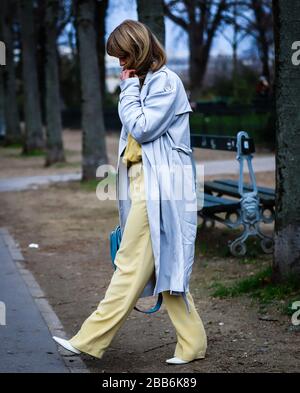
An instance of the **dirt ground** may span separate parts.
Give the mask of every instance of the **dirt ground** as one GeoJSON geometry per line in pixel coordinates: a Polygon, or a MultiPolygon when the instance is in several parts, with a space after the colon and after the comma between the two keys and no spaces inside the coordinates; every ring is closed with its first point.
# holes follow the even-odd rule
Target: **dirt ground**
{"type": "MultiPolygon", "coordinates": [[[[228,256],[224,257],[214,252],[203,252],[202,243],[210,250],[225,247],[227,240],[233,236],[219,226],[213,230],[198,230],[196,245],[196,256],[190,283],[190,289],[207,333],[208,343],[206,358],[179,366],[167,365],[164,360],[173,356],[176,340],[176,334],[163,304],[159,312],[151,315],[144,315],[134,310],[115,337],[111,345],[100,360],[84,355],[83,359],[92,372],[273,372],[298,372],[300,367],[300,332],[292,328],[290,317],[280,311],[280,300],[264,306],[246,295],[224,299],[212,297],[211,285],[218,281],[228,285],[240,278],[249,277],[271,264],[271,255],[260,255],[255,258],[241,259],[228,256]]],[[[26,267],[30,269],[44,291],[70,337],[76,333],[84,320],[95,308],[103,297],[113,272],[109,251],[109,232],[119,222],[116,201],[99,201],[94,191],[89,191],[76,182],[43,186],[36,190],[0,193],[0,223],[8,229],[19,244],[25,259],[26,267]],[[40,244],[38,249],[27,247],[31,243],[40,244]]],[[[1,177],[41,174],[45,171],[56,173],[70,169],[74,170],[74,166],[61,168],[41,169],[42,157],[25,158],[7,157],[9,149],[1,150],[0,162],[1,168],[1,177]]],[[[78,132],[72,137],[67,130],[65,134],[74,164],[79,157],[75,152],[80,140],[78,132]]],[[[274,187],[274,173],[259,173],[257,179],[259,184],[274,187]]],[[[114,160],[117,145],[114,136],[108,136],[109,156],[114,160]]],[[[139,299],[138,306],[146,308],[155,303],[155,298],[139,299]]]]}

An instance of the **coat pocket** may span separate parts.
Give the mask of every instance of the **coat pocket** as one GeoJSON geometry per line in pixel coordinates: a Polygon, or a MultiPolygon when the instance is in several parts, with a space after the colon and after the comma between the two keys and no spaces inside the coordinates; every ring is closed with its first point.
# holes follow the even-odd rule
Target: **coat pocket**
{"type": "Polygon", "coordinates": [[[197,230],[197,222],[196,224],[185,219],[183,219],[182,224],[182,231],[183,243],[186,244],[190,244],[190,245],[194,244],[196,238],[197,230]]]}

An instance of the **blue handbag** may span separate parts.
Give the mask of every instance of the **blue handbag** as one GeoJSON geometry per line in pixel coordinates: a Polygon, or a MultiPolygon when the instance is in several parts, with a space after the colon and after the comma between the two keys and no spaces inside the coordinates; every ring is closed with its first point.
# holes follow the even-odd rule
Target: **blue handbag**
{"type": "MultiPolygon", "coordinates": [[[[120,246],[121,242],[121,229],[119,225],[110,233],[110,250],[113,267],[115,271],[117,267],[114,262],[116,254],[120,246]]],[[[163,299],[162,293],[158,293],[158,299],[156,305],[152,308],[146,311],[140,310],[135,306],[134,309],[140,312],[142,312],[148,314],[154,313],[160,309],[163,299]]]]}

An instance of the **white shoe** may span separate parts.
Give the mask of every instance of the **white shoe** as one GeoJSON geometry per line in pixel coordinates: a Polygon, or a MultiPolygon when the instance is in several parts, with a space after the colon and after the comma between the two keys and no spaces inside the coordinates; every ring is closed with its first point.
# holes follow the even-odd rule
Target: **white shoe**
{"type": "Polygon", "coordinates": [[[167,359],[166,362],[170,364],[182,364],[189,363],[189,361],[186,361],[181,359],[177,357],[172,357],[174,358],[167,359]]]}
{"type": "Polygon", "coordinates": [[[80,354],[82,352],[72,346],[69,342],[70,341],[54,336],[53,335],[53,339],[59,344],[66,349],[76,354],[80,354]]]}

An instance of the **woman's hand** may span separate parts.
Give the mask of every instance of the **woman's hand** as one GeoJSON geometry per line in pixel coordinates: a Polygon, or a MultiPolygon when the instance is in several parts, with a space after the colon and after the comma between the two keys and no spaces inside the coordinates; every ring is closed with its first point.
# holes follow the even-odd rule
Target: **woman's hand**
{"type": "Polygon", "coordinates": [[[121,73],[120,74],[120,78],[121,80],[125,80],[125,79],[133,77],[137,77],[137,75],[135,73],[136,70],[134,69],[123,69],[121,73]]]}

